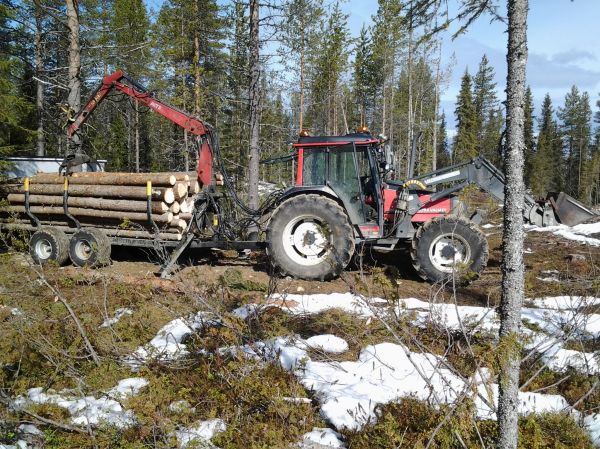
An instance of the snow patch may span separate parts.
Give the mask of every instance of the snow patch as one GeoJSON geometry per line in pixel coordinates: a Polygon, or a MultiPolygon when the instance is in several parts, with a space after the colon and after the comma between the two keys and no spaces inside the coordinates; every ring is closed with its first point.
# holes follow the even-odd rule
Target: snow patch
{"type": "Polygon", "coordinates": [[[584,418],[584,424],[595,446],[598,447],[600,446],[600,413],[592,415],[590,415],[584,418]]]}
{"type": "Polygon", "coordinates": [[[208,318],[206,312],[199,312],[188,319],[180,318],[173,320],[162,327],[154,338],[147,344],[137,349],[124,360],[133,370],[137,369],[147,360],[153,358],[158,360],[167,361],[187,354],[187,349],[183,341],[187,336],[207,325],[213,324],[216,322],[208,318]]]}
{"type": "Polygon", "coordinates": [[[318,444],[332,448],[344,448],[346,447],[341,439],[342,437],[339,433],[331,429],[327,428],[320,428],[314,427],[312,431],[304,434],[302,437],[302,441],[305,443],[309,442],[318,444]]]}
{"type": "Polygon", "coordinates": [[[29,446],[27,442],[23,440],[18,440],[14,445],[10,444],[0,444],[0,449],[28,449],[33,447],[29,446]]]}
{"type": "Polygon", "coordinates": [[[133,313],[132,309],[126,308],[120,308],[115,311],[115,312],[114,316],[112,318],[108,318],[104,320],[104,321],[100,326],[100,328],[110,327],[118,322],[123,316],[128,315],[132,315],[133,313]]]}
{"type": "Polygon", "coordinates": [[[600,222],[596,223],[590,224],[582,224],[571,227],[562,224],[554,226],[542,227],[530,226],[526,227],[529,231],[542,232],[551,232],[551,233],[569,240],[575,241],[593,246],[600,246],[600,239],[588,237],[590,234],[600,233],[600,222]]]}
{"type": "Polygon", "coordinates": [[[334,335],[330,334],[326,334],[322,335],[318,335],[311,337],[306,340],[306,343],[309,347],[331,353],[337,354],[345,352],[349,349],[348,343],[343,339],[334,335]]]}
{"type": "MultiPolygon", "coordinates": [[[[181,428],[174,433],[177,439],[179,448],[184,449],[193,442],[209,444],[210,440],[217,434],[226,430],[226,425],[224,421],[220,419],[211,419],[213,420],[202,421],[198,421],[186,428],[181,428]]],[[[215,447],[211,445],[210,447],[215,447]]]]}
{"type": "Polygon", "coordinates": [[[127,397],[137,395],[141,389],[148,385],[149,382],[143,378],[127,378],[119,381],[117,385],[108,391],[108,396],[117,399],[123,399],[127,397]]]}
{"type": "Polygon", "coordinates": [[[13,402],[12,407],[16,410],[23,409],[32,404],[52,404],[67,410],[71,416],[71,422],[76,425],[97,427],[102,422],[120,428],[130,427],[135,424],[135,418],[133,412],[129,410],[124,410],[119,402],[109,396],[117,392],[124,397],[138,392],[142,383],[148,384],[145,379],[140,378],[135,382],[131,379],[123,379],[117,386],[110,390],[108,395],[103,396],[98,399],[92,396],[80,397],[73,396],[71,391],[64,391],[60,393],[56,393],[51,390],[44,392],[42,387],[29,389],[25,396],[18,396],[13,402]],[[130,393],[126,387],[135,384],[137,389],[134,393],[132,388],[130,393]]]}
{"type": "Polygon", "coordinates": [[[600,298],[588,296],[589,297],[575,296],[557,296],[553,297],[548,297],[528,299],[531,303],[537,307],[542,308],[556,310],[563,310],[567,309],[572,310],[576,310],[582,307],[596,306],[600,306],[600,298]]]}

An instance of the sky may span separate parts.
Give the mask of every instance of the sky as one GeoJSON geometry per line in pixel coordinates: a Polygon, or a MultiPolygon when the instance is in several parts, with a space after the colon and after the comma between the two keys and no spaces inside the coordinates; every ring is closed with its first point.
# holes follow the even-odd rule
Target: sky
{"type": "MultiPolygon", "coordinates": [[[[590,94],[592,111],[598,111],[596,103],[600,98],[600,40],[597,23],[600,16],[600,0],[529,0],[530,9],[528,19],[528,41],[529,55],[527,79],[534,95],[535,114],[539,114],[542,101],[546,93],[550,94],[555,110],[564,103],[564,97],[573,85],[590,94]]],[[[499,22],[491,22],[489,16],[480,17],[461,37],[451,40],[452,29],[444,35],[442,62],[450,74],[441,96],[441,108],[446,113],[449,134],[452,134],[455,121],[454,112],[456,97],[460,87],[460,81],[466,69],[473,75],[477,70],[481,57],[486,54],[496,74],[498,96],[501,101],[505,98],[504,89],[506,81],[506,24],[499,22]]],[[[363,24],[370,25],[372,16],[377,13],[377,0],[341,0],[343,10],[349,15],[348,24],[352,34],[357,37],[363,24]]],[[[145,0],[146,4],[157,12],[164,0],[145,0]]],[[[448,0],[451,15],[458,7],[459,0],[448,0]]],[[[505,0],[498,0],[498,4],[505,4],[505,0]]],[[[500,11],[504,16],[506,11],[500,11]]]]}
{"type": "MultiPolygon", "coordinates": [[[[597,23],[600,16],[600,0],[529,0],[528,39],[529,57],[527,75],[528,83],[532,88],[537,114],[546,93],[550,93],[555,109],[564,103],[565,94],[575,85],[582,91],[587,91],[591,98],[591,107],[594,112],[598,110],[596,103],[600,98],[600,42],[597,23]]],[[[467,68],[471,74],[475,73],[482,56],[486,54],[495,71],[499,99],[503,100],[506,80],[506,25],[500,22],[490,23],[489,17],[481,17],[466,33],[452,41],[449,32],[444,37],[442,60],[445,66],[451,68],[451,75],[441,97],[441,107],[446,113],[450,133],[454,125],[454,105],[462,76],[467,68]]],[[[349,24],[352,30],[360,30],[363,23],[369,25],[373,14],[377,12],[377,0],[352,0],[342,6],[349,15],[349,24]]],[[[449,0],[450,8],[456,8],[457,0],[449,0]]]]}

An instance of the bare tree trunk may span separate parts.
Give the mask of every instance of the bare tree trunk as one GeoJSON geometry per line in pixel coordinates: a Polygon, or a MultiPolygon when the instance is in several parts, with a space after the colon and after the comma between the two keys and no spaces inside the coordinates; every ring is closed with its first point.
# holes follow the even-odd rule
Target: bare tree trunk
{"type": "Polygon", "coordinates": [[[441,56],[442,44],[440,39],[437,43],[438,47],[438,57],[436,63],[435,91],[434,107],[433,134],[433,139],[432,146],[433,144],[432,159],[432,171],[435,171],[437,168],[437,142],[439,111],[440,81],[440,74],[441,56]]]}
{"type": "Polygon", "coordinates": [[[260,65],[259,54],[260,50],[259,33],[259,4],[258,0],[250,0],[250,37],[249,41],[250,63],[250,79],[249,94],[250,116],[250,146],[248,167],[249,171],[248,182],[248,204],[250,208],[257,209],[259,204],[258,190],[259,172],[259,160],[260,156],[259,139],[260,109],[260,65]]]}
{"type": "Polygon", "coordinates": [[[507,146],[504,167],[506,177],[504,211],[504,224],[502,258],[502,295],[500,311],[501,323],[500,329],[499,366],[498,440],[497,445],[498,449],[516,449],[518,441],[518,399],[521,346],[519,336],[524,287],[523,245],[524,237],[523,225],[524,191],[523,173],[525,144],[524,139],[524,112],[525,102],[527,50],[527,22],[528,0],[508,0],[507,99],[507,146]]]}
{"type": "Polygon", "coordinates": [[[138,103],[134,101],[134,122],[135,156],[135,172],[140,173],[140,145],[139,114],[138,103]]]}
{"type": "Polygon", "coordinates": [[[299,117],[299,131],[301,132],[303,129],[304,107],[304,85],[305,81],[304,64],[305,53],[304,44],[304,35],[303,40],[301,48],[300,59],[300,94],[299,117]]]}
{"type": "Polygon", "coordinates": [[[36,155],[41,157],[45,155],[45,141],[43,115],[44,89],[43,83],[39,81],[43,69],[42,46],[42,12],[38,0],[35,3],[35,21],[36,25],[35,34],[35,72],[38,79],[36,86],[36,104],[37,126],[36,151],[36,155]]]}
{"type": "MultiPolygon", "coordinates": [[[[82,84],[81,75],[81,53],[79,35],[79,21],[77,0],[66,0],[67,24],[69,31],[68,73],[68,87],[69,91],[68,98],[68,104],[71,114],[78,112],[81,107],[81,88],[82,84]]],[[[67,155],[76,155],[81,153],[81,142],[79,134],[77,132],[71,139],[70,145],[67,148],[67,155]]]]}
{"type": "MultiPolygon", "coordinates": [[[[407,134],[407,153],[409,159],[412,153],[411,149],[412,145],[414,128],[413,117],[413,96],[412,73],[412,41],[413,37],[412,20],[409,26],[408,53],[407,69],[408,73],[408,114],[407,127],[408,125],[407,134]]],[[[407,159],[406,174],[408,176],[411,164],[411,161],[407,159]]]]}

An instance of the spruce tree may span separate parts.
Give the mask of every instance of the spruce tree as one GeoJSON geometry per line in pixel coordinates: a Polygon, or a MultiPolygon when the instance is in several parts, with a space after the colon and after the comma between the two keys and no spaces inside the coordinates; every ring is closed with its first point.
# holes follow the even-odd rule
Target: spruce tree
{"type": "Polygon", "coordinates": [[[477,145],[477,122],[475,106],[473,102],[471,87],[472,81],[467,69],[462,78],[460,90],[457,99],[455,113],[457,126],[456,127],[456,135],[454,139],[453,150],[453,163],[466,161],[477,156],[478,152],[477,145]]]}
{"type": "Polygon", "coordinates": [[[563,144],[567,158],[567,167],[565,189],[567,193],[579,199],[586,200],[586,195],[587,183],[585,167],[588,161],[591,138],[591,109],[589,103],[589,95],[585,92],[581,94],[576,86],[572,86],[571,91],[566,94],[564,106],[559,109],[558,116],[561,120],[561,131],[563,139],[563,144]]]}
{"type": "Polygon", "coordinates": [[[450,149],[448,144],[447,133],[447,127],[445,113],[443,112],[440,118],[440,122],[438,130],[438,139],[436,151],[437,151],[437,168],[442,168],[451,165],[451,160],[450,149]]]}
{"type": "Polygon", "coordinates": [[[360,32],[356,46],[353,69],[353,92],[356,104],[356,110],[354,114],[357,119],[355,125],[362,125],[373,126],[372,117],[372,107],[375,89],[374,86],[373,73],[370,66],[372,59],[372,48],[370,44],[370,30],[363,25],[360,32]]]}
{"type": "Polygon", "coordinates": [[[540,197],[545,197],[547,193],[560,191],[564,189],[564,175],[565,167],[561,140],[558,130],[557,124],[554,118],[554,113],[551,99],[548,93],[544,98],[540,115],[537,141],[535,154],[532,158],[530,181],[530,187],[534,195],[540,197]]]}
{"type": "Polygon", "coordinates": [[[339,109],[339,91],[341,79],[347,64],[348,54],[348,45],[350,38],[347,26],[347,15],[342,12],[339,2],[336,2],[330,10],[322,25],[323,32],[316,48],[313,52],[314,58],[311,62],[313,69],[310,86],[310,104],[307,110],[307,118],[314,133],[337,134],[341,128],[339,120],[342,115],[339,109]]]}
{"type": "Polygon", "coordinates": [[[478,153],[485,156],[497,165],[502,161],[498,153],[498,146],[502,129],[504,125],[504,120],[502,111],[499,107],[496,92],[495,74],[493,68],[489,65],[489,61],[484,53],[480,62],[477,72],[473,78],[473,101],[475,112],[477,141],[478,153]]]}

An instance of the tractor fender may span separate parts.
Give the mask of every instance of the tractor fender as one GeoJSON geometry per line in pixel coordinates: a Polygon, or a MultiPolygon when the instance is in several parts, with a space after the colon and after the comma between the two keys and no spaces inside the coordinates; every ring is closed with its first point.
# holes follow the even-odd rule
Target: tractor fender
{"type": "Polygon", "coordinates": [[[315,194],[323,196],[334,201],[342,208],[349,219],[349,223],[353,223],[343,202],[335,192],[329,186],[292,186],[283,192],[274,205],[270,212],[271,213],[284,202],[290,199],[290,198],[302,195],[315,194]]]}
{"type": "Polygon", "coordinates": [[[346,209],[343,203],[336,193],[328,186],[295,186],[289,188],[285,190],[279,198],[275,206],[278,207],[282,203],[287,200],[293,197],[300,195],[312,194],[316,194],[324,196],[337,202],[344,210],[347,213],[346,209]]]}

